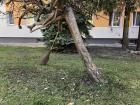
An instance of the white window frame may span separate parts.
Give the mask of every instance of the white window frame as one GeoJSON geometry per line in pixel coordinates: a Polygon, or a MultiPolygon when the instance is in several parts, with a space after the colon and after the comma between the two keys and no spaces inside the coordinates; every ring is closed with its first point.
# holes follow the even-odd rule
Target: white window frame
{"type": "MultiPolygon", "coordinates": [[[[8,11],[7,14],[7,24],[10,25],[14,25],[14,17],[11,18],[13,18],[13,23],[11,23],[9,19],[10,19],[9,16],[9,12],[13,13],[11,12],[13,11],[8,11]]],[[[11,15],[13,16],[13,14],[11,15]]]]}
{"type": "Polygon", "coordinates": [[[136,25],[136,21],[138,12],[140,13],[140,11],[135,11],[137,12],[133,12],[132,17],[133,17],[132,20],[132,26],[134,27],[138,27],[140,26],[136,25]],[[134,13],[136,13],[136,14],[134,18],[134,13]],[[135,21],[134,19],[135,17],[135,21]]]}
{"type": "Polygon", "coordinates": [[[114,27],[120,27],[121,25],[121,15],[120,17],[120,21],[118,26],[115,26],[114,23],[115,13],[118,11],[114,11],[112,15],[112,19],[111,26],[114,27]]]}

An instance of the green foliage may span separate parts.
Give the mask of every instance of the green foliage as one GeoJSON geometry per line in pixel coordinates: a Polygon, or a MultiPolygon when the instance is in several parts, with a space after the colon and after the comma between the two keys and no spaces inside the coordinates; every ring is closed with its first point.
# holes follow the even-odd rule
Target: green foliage
{"type": "Polygon", "coordinates": [[[105,11],[107,13],[111,12],[115,9],[117,8],[117,4],[118,0],[100,0],[100,3],[99,4],[101,8],[101,10],[105,11]]]}
{"type": "Polygon", "coordinates": [[[95,14],[100,11],[105,11],[107,13],[112,12],[115,8],[116,10],[119,4],[120,0],[63,0],[67,3],[68,1],[70,5],[71,4],[74,10],[77,11],[78,11],[82,14],[90,18],[91,18],[92,14],[95,13],[95,14]]]}
{"type": "MultiPolygon", "coordinates": [[[[60,32],[55,42],[55,46],[63,46],[69,44],[73,42],[71,37],[70,36],[69,32],[67,28],[67,26],[65,22],[63,22],[62,26],[63,24],[63,28],[62,32],[60,32]]],[[[57,24],[54,24],[49,27],[49,28],[42,30],[44,36],[44,40],[46,41],[47,46],[51,46],[57,33],[57,24]]]]}
{"type": "MultiPolygon", "coordinates": [[[[70,30],[69,32],[68,26],[64,20],[62,23],[62,30],[59,34],[55,42],[55,47],[61,48],[70,44],[74,43],[72,38],[71,37],[70,30]]],[[[85,16],[78,14],[76,16],[78,26],[80,31],[83,38],[88,37],[90,37],[89,32],[89,30],[92,28],[92,24],[89,22],[85,16]]],[[[44,29],[42,30],[44,37],[44,41],[46,41],[47,46],[53,45],[52,44],[53,42],[58,30],[56,29],[58,29],[57,24],[54,24],[49,27],[50,28],[44,29]]]]}
{"type": "Polygon", "coordinates": [[[124,2],[126,6],[125,10],[126,8],[126,11],[130,11],[130,12],[135,10],[136,9],[138,8],[136,7],[140,6],[136,4],[139,3],[140,3],[140,1],[138,0],[137,1],[133,0],[124,0],[124,2]]]}
{"type": "Polygon", "coordinates": [[[82,14],[83,13],[86,17],[86,15],[92,15],[92,13],[97,13],[99,11],[105,11],[107,13],[114,11],[112,10],[120,9],[121,4],[122,2],[124,6],[125,5],[126,12],[127,11],[131,12],[133,11],[138,7],[140,6],[140,0],[80,0],[80,3],[79,0],[66,0],[66,2],[70,2],[70,4],[73,4],[73,8],[75,8],[76,4],[78,6],[79,4],[79,12],[80,10],[82,14]]]}

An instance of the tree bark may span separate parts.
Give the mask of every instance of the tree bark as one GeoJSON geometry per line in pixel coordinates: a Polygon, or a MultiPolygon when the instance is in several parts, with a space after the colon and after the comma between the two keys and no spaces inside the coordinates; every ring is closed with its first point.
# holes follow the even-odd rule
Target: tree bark
{"type": "Polygon", "coordinates": [[[122,44],[122,48],[126,50],[127,49],[129,48],[129,41],[128,37],[129,31],[129,23],[130,17],[130,13],[125,13],[124,23],[123,32],[123,37],[122,44]]]}
{"type": "Polygon", "coordinates": [[[92,60],[90,55],[86,47],[85,46],[81,36],[79,30],[74,14],[74,13],[71,7],[67,7],[69,8],[66,8],[65,17],[67,23],[69,27],[72,37],[74,40],[76,47],[84,62],[85,66],[92,81],[94,81],[98,83],[103,82],[103,80],[101,78],[101,74],[100,74],[98,69],[95,64],[92,63],[92,60]]]}
{"type": "Polygon", "coordinates": [[[137,44],[136,50],[139,51],[140,51],[140,22],[139,24],[139,31],[138,35],[137,44]]]}

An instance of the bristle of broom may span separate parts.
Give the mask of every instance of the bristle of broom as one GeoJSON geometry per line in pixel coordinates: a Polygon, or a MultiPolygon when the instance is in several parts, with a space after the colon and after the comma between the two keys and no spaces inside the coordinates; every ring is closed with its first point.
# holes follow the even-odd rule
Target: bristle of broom
{"type": "Polygon", "coordinates": [[[52,50],[49,50],[48,52],[42,60],[41,63],[41,65],[47,65],[49,60],[50,55],[52,50]]]}

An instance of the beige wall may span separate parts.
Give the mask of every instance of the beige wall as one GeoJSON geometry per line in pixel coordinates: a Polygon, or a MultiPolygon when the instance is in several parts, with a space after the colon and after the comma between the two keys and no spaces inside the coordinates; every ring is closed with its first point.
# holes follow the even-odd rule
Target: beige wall
{"type": "MultiPolygon", "coordinates": [[[[104,12],[100,12],[96,14],[98,15],[96,16],[97,15],[93,15],[92,20],[93,25],[95,25],[95,27],[109,27],[109,16],[107,16],[104,12]]],[[[12,5],[6,6],[6,11],[9,11],[14,10],[14,23],[17,24],[18,24],[18,16],[19,18],[22,13],[23,12],[19,10],[21,9],[18,8],[20,8],[22,4],[18,3],[17,4],[16,2],[14,7],[10,6],[12,5]]],[[[123,26],[124,20],[124,11],[121,18],[121,26],[123,26]]],[[[25,23],[31,21],[29,20],[33,21],[31,19],[27,20],[23,19],[21,24],[27,24],[25,23]]],[[[132,26],[133,19],[133,15],[131,12],[130,22],[130,26],[132,26]]],[[[139,8],[135,11],[140,11],[140,8],[139,8]]]]}
{"type": "Polygon", "coordinates": [[[95,15],[93,15],[92,22],[95,26],[96,27],[107,27],[109,24],[109,16],[105,15],[103,12],[99,12],[98,14],[97,12],[97,16],[95,15]]]}
{"type": "MultiPolygon", "coordinates": [[[[6,11],[13,11],[14,19],[14,24],[16,24],[17,26],[19,18],[21,15],[22,14],[21,7],[22,6],[21,3],[15,3],[14,6],[10,5],[6,6],[6,11]]],[[[26,24],[26,20],[24,19],[22,19],[21,24],[21,25],[26,24]]]]}
{"type": "MultiPolygon", "coordinates": [[[[100,12],[96,15],[98,16],[93,15],[92,19],[92,23],[96,26],[94,27],[108,27],[109,25],[109,15],[108,17],[105,13],[104,15],[104,12],[100,12]]],[[[124,11],[121,16],[121,26],[123,26],[124,22],[124,11]]],[[[133,13],[131,13],[130,16],[130,26],[132,26],[133,20],[133,13]]],[[[140,11],[140,8],[139,8],[137,9],[136,10],[136,11],[140,11]]]]}

